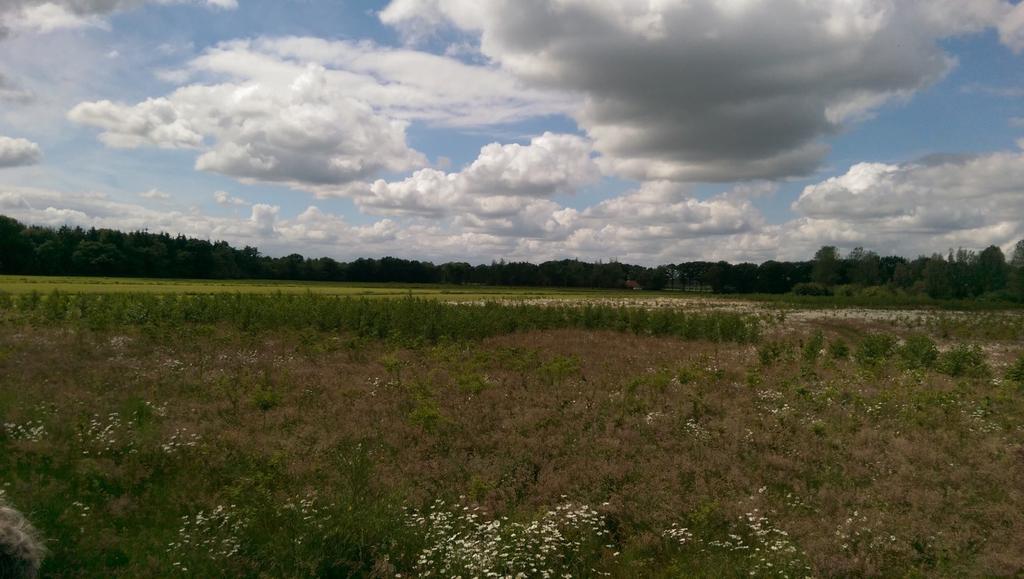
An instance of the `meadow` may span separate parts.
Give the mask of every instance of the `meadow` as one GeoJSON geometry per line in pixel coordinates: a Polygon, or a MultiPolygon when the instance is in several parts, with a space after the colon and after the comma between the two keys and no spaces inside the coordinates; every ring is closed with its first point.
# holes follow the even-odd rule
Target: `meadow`
{"type": "Polygon", "coordinates": [[[1024,316],[1015,311],[857,310],[612,295],[543,295],[531,300],[470,293],[467,304],[399,290],[388,299],[303,291],[247,291],[12,291],[0,294],[0,498],[23,510],[44,535],[50,552],[42,568],[47,577],[442,577],[732,577],[1020,575],[1024,571],[1024,316]]]}
{"type": "Polygon", "coordinates": [[[997,299],[933,299],[924,294],[881,292],[836,296],[814,296],[789,294],[722,294],[669,290],[653,292],[626,290],[549,287],[503,286],[472,284],[387,283],[241,279],[235,280],[176,279],[117,277],[6,275],[0,275],[0,294],[16,295],[36,293],[105,294],[115,293],[193,295],[222,294],[312,294],[343,297],[396,298],[416,297],[456,302],[477,301],[559,300],[572,301],[623,301],[628,302],[685,300],[671,307],[687,307],[696,301],[702,308],[716,303],[725,307],[748,306],[752,303],[781,308],[824,309],[868,308],[877,309],[918,309],[960,311],[985,311],[1024,310],[1024,303],[997,299]]]}
{"type": "Polygon", "coordinates": [[[544,288],[465,285],[381,283],[292,281],[288,280],[219,280],[60,276],[0,275],[0,293],[15,294],[36,293],[47,294],[57,291],[67,293],[140,293],[189,295],[226,293],[261,294],[283,293],[292,294],[316,294],[351,297],[407,297],[440,298],[453,300],[504,299],[557,296],[569,298],[581,298],[591,296],[634,296],[638,292],[576,288],[544,288]]]}

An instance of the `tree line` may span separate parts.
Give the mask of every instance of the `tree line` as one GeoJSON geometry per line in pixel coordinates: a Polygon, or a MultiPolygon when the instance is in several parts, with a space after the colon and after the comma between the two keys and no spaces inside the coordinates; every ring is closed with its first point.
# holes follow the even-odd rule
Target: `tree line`
{"type": "Polygon", "coordinates": [[[991,246],[979,252],[963,249],[909,260],[898,256],[884,256],[858,248],[843,256],[836,247],[825,246],[808,261],[767,261],[762,264],[697,261],[651,267],[611,262],[593,263],[570,259],[540,263],[498,261],[478,266],[463,262],[435,263],[389,257],[341,262],[327,257],[309,258],[295,253],[281,257],[262,255],[256,247],[235,248],[225,242],[141,231],[125,232],[114,230],[63,226],[59,228],[26,225],[0,214],[0,274],[95,276],[216,279],[264,279],[314,281],[426,283],[588,288],[622,288],[636,285],[649,290],[669,289],[721,293],[748,293],[822,295],[885,292],[927,295],[939,299],[961,299],[988,296],[1024,301],[1024,239],[1019,243],[1008,261],[999,247],[991,246]]]}

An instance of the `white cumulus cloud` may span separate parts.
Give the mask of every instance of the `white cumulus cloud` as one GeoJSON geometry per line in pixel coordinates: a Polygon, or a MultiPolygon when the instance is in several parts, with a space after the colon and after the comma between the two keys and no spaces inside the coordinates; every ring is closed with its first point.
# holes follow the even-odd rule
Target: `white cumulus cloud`
{"type": "Polygon", "coordinates": [[[960,246],[977,248],[992,244],[1006,246],[1024,236],[1024,153],[1018,150],[966,156],[938,156],[903,164],[861,163],[853,166],[846,173],[806,187],[792,208],[802,216],[792,224],[794,235],[819,241],[835,241],[850,245],[871,246],[885,251],[930,253],[960,246]]]}
{"type": "Polygon", "coordinates": [[[229,193],[225,191],[216,191],[214,194],[215,201],[220,205],[230,205],[239,206],[248,205],[247,201],[241,197],[233,196],[229,193]]]}
{"type": "Polygon", "coordinates": [[[154,188],[144,192],[139,193],[139,197],[147,199],[163,201],[171,199],[171,195],[165,192],[155,188],[154,188]]]}
{"type": "Polygon", "coordinates": [[[23,138],[13,138],[0,136],[0,168],[22,166],[36,164],[41,160],[42,152],[38,144],[23,138]]]}
{"type": "Polygon", "coordinates": [[[382,171],[404,171],[426,163],[423,156],[406,145],[406,122],[381,115],[364,103],[327,84],[323,67],[311,65],[275,83],[247,82],[184,86],[165,98],[151,99],[132,106],[105,101],[81,103],[70,111],[69,118],[75,122],[101,128],[100,140],[112,147],[156,146],[166,148],[193,148],[201,151],[195,163],[196,169],[224,174],[247,181],[277,182],[302,187],[313,185],[340,185],[369,178],[382,171]]]}
{"type": "Polygon", "coordinates": [[[426,166],[426,159],[406,143],[406,129],[412,121],[448,126],[473,126],[502,123],[566,110],[571,98],[540,90],[526,89],[510,75],[492,66],[468,65],[456,59],[413,50],[385,48],[373,44],[291,37],[222,43],[190,61],[185,67],[164,75],[184,84],[193,78],[220,79],[216,82],[185,84],[172,93],[133,104],[104,100],[78,103],[67,115],[72,121],[101,129],[99,137],[105,145],[118,148],[153,147],[198,150],[196,169],[228,175],[246,181],[278,182],[304,189],[331,186],[338,188],[385,173],[399,173],[426,166]]]}
{"type": "Polygon", "coordinates": [[[106,27],[106,17],[114,13],[139,7],[147,3],[158,4],[193,4],[220,9],[237,9],[237,0],[4,0],[0,5],[0,30],[7,29],[16,32],[44,33],[56,30],[95,27],[106,27]]]}
{"type": "Polygon", "coordinates": [[[473,229],[501,230],[507,233],[526,233],[537,228],[526,223],[537,224],[540,215],[561,209],[549,199],[560,194],[570,194],[597,179],[599,172],[588,141],[578,136],[548,132],[533,138],[527,145],[493,143],[483,147],[475,160],[461,171],[450,173],[428,168],[419,170],[405,180],[390,182],[379,179],[363,189],[356,189],[353,196],[357,205],[366,212],[393,215],[414,215],[437,218],[457,215],[461,223],[473,229]]]}
{"type": "Polygon", "coordinates": [[[903,100],[942,77],[953,64],[938,42],[945,38],[998,27],[1006,44],[1017,47],[1022,9],[1004,0],[870,0],[776,1],[692,0],[685,2],[653,2],[646,0],[393,0],[380,14],[380,19],[418,38],[447,26],[475,36],[484,55],[532,87],[582,95],[584,105],[573,114],[602,154],[605,170],[641,180],[726,181],[805,175],[818,167],[828,149],[824,139],[889,102],[903,100]]]}

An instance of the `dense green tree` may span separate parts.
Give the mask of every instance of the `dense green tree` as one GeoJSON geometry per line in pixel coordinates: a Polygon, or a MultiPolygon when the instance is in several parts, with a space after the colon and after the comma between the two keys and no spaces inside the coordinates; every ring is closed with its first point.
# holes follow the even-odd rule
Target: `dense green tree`
{"type": "Polygon", "coordinates": [[[812,261],[767,261],[761,264],[695,261],[651,267],[619,263],[615,261],[590,263],[571,258],[537,264],[501,260],[476,266],[461,261],[441,264],[391,257],[358,259],[344,264],[327,257],[308,258],[298,254],[276,257],[264,256],[255,247],[234,248],[227,243],[143,231],[125,232],[103,229],[29,227],[0,215],[0,273],[59,275],[110,275],[148,277],[279,279],[330,281],[477,284],[565,287],[623,288],[630,279],[651,290],[666,288],[694,291],[784,293],[813,280],[828,294],[830,285],[852,282],[863,286],[886,285],[908,291],[919,291],[939,298],[970,297],[989,292],[1004,292],[1024,301],[1024,240],[1018,245],[1008,265],[999,247],[991,246],[978,253],[964,249],[949,252],[949,256],[920,257],[911,261],[895,256],[879,257],[877,253],[856,247],[842,260],[836,246],[821,247],[812,261]]]}
{"type": "Polygon", "coordinates": [[[891,279],[892,286],[902,289],[908,289],[912,287],[916,278],[913,273],[912,266],[906,263],[900,263],[895,266],[891,279]]]}
{"type": "Polygon", "coordinates": [[[937,299],[947,299],[951,297],[953,293],[953,286],[951,278],[951,264],[946,261],[941,255],[935,253],[927,262],[923,271],[923,280],[926,293],[931,297],[937,299]]]}
{"type": "Polygon", "coordinates": [[[100,276],[113,275],[120,273],[123,256],[114,243],[95,241],[82,241],[72,255],[72,261],[79,270],[88,275],[96,275],[100,276]]]}
{"type": "Polygon", "coordinates": [[[838,249],[833,246],[824,246],[815,253],[813,260],[812,280],[816,283],[827,285],[832,285],[839,283],[841,270],[840,257],[838,249]]]}
{"type": "Polygon", "coordinates": [[[1009,275],[1008,286],[1009,292],[1016,300],[1024,302],[1024,240],[1020,240],[1016,245],[1009,264],[1009,275]]]}
{"type": "Polygon", "coordinates": [[[991,292],[1005,289],[1008,279],[1008,267],[1003,252],[999,247],[992,245],[983,250],[978,256],[977,265],[977,277],[981,292],[991,292]]]}
{"type": "Polygon", "coordinates": [[[774,261],[768,261],[763,263],[758,267],[757,274],[757,292],[761,293],[778,294],[785,293],[791,290],[794,284],[792,276],[792,268],[790,264],[774,261]]]}
{"type": "Polygon", "coordinates": [[[25,234],[25,228],[16,220],[0,215],[0,272],[7,273],[27,273],[30,268],[32,261],[31,257],[34,252],[34,248],[25,234]]]}
{"type": "Polygon", "coordinates": [[[863,286],[870,286],[879,284],[881,277],[881,260],[875,252],[867,251],[860,247],[856,247],[847,257],[847,274],[850,282],[856,284],[863,286]]]}

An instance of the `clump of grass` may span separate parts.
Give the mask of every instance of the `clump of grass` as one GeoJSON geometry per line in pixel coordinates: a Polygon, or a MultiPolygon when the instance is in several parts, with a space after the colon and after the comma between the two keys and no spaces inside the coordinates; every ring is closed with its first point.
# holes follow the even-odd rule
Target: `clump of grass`
{"type": "Polygon", "coordinates": [[[845,341],[840,338],[830,341],[828,347],[828,353],[831,358],[838,360],[844,360],[848,358],[850,354],[849,347],[845,341]]]}
{"type": "Polygon", "coordinates": [[[939,371],[952,377],[984,378],[992,374],[982,349],[976,345],[968,345],[960,344],[939,355],[937,367],[939,371]]]}
{"type": "Polygon", "coordinates": [[[281,404],[281,395],[276,391],[268,387],[262,386],[253,393],[252,398],[254,404],[260,411],[265,413],[277,407],[281,404]]]}
{"type": "Polygon", "coordinates": [[[390,381],[395,384],[401,384],[402,380],[402,371],[406,364],[402,359],[393,353],[389,353],[389,354],[382,356],[379,361],[389,376],[390,381]]]}
{"type": "Polygon", "coordinates": [[[786,531],[778,527],[764,512],[755,508],[733,520],[723,519],[720,513],[697,512],[690,516],[690,525],[685,527],[675,523],[661,534],[669,550],[677,552],[671,576],[716,576],[791,577],[812,576],[812,571],[806,554],[786,531]]]}
{"type": "Polygon", "coordinates": [[[541,366],[538,371],[542,379],[547,385],[552,386],[560,385],[569,378],[580,374],[580,360],[574,356],[556,356],[541,366]]]}
{"type": "Polygon", "coordinates": [[[1021,355],[1015,363],[1009,367],[1005,375],[1006,379],[1024,388],[1024,355],[1021,355]]]}
{"type": "Polygon", "coordinates": [[[494,384],[487,376],[474,372],[464,372],[455,377],[455,383],[460,390],[473,394],[479,394],[494,384]]]}
{"type": "Polygon", "coordinates": [[[913,369],[924,369],[933,367],[939,355],[938,349],[934,341],[926,335],[916,334],[908,337],[898,351],[899,355],[906,367],[913,369]]]}
{"type": "Polygon", "coordinates": [[[802,356],[805,362],[810,363],[814,363],[818,358],[825,345],[825,339],[822,330],[817,330],[803,347],[802,356]]]}
{"type": "MultiPolygon", "coordinates": [[[[673,384],[681,384],[678,376],[668,369],[663,367],[658,369],[650,368],[642,375],[634,378],[627,384],[627,391],[636,392],[642,387],[650,388],[658,392],[663,392],[673,384]]],[[[685,373],[685,370],[679,373],[685,373]]]]}
{"type": "Polygon", "coordinates": [[[793,344],[783,341],[773,341],[764,342],[758,349],[758,358],[761,365],[766,367],[774,365],[782,361],[788,361],[794,356],[794,348],[793,344]]]}
{"type": "Polygon", "coordinates": [[[867,366],[877,366],[883,364],[891,358],[896,351],[897,341],[894,336],[886,334],[871,334],[862,339],[855,354],[855,358],[858,363],[867,366]]]}

